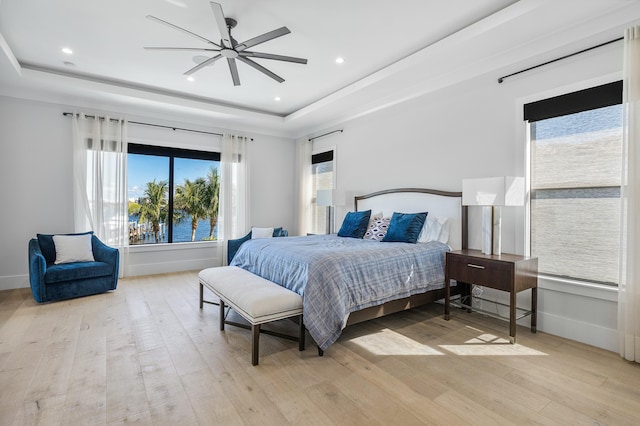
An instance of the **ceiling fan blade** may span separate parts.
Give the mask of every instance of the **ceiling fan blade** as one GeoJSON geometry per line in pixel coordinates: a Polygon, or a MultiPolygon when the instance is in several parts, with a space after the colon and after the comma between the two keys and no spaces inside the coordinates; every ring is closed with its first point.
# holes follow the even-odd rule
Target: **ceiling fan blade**
{"type": "Polygon", "coordinates": [[[267,69],[261,65],[255,62],[248,58],[239,56],[237,59],[250,66],[265,74],[280,83],[284,82],[285,80],[276,74],[267,69]]]}
{"type": "Polygon", "coordinates": [[[240,84],[239,73],[238,75],[237,65],[234,58],[227,58],[228,63],[231,74],[233,80],[234,86],[239,86],[240,84]]]}
{"type": "Polygon", "coordinates": [[[245,51],[239,52],[239,55],[243,57],[251,57],[258,58],[275,60],[284,61],[303,64],[307,64],[307,59],[287,56],[271,54],[258,52],[249,51],[245,51]]]}
{"type": "Polygon", "coordinates": [[[219,52],[220,50],[221,49],[200,48],[196,48],[176,47],[144,47],[144,49],[149,50],[159,50],[180,51],[200,51],[215,52],[219,52]]]}
{"type": "Polygon", "coordinates": [[[204,67],[208,65],[213,63],[222,57],[223,56],[219,54],[206,60],[197,65],[191,69],[185,72],[184,75],[190,75],[194,73],[204,67]]]}
{"type": "Polygon", "coordinates": [[[163,24],[197,38],[202,41],[212,44],[219,48],[223,48],[212,41],[178,26],[151,15],[146,15],[147,18],[159,23],[163,24]]]}
{"type": "Polygon", "coordinates": [[[290,33],[290,30],[286,27],[282,27],[256,37],[255,37],[237,45],[236,44],[235,50],[239,52],[256,45],[290,33]]]}
{"type": "Polygon", "coordinates": [[[219,30],[224,47],[232,50],[233,46],[231,39],[222,7],[219,3],[209,2],[211,7],[219,30]]]}

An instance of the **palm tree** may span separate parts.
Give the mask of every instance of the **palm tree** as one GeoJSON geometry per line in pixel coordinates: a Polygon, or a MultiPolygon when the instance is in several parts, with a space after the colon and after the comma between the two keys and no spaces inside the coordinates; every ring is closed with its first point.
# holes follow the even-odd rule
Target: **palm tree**
{"type": "Polygon", "coordinates": [[[206,194],[206,181],[202,178],[197,178],[193,181],[185,179],[184,184],[176,187],[175,199],[174,201],[176,209],[180,210],[186,215],[191,215],[191,241],[195,241],[195,235],[199,220],[205,218],[207,214],[205,206],[206,194]]]}
{"type": "Polygon", "coordinates": [[[167,218],[168,210],[167,198],[168,192],[168,185],[167,181],[161,181],[157,182],[155,179],[151,182],[147,182],[143,196],[140,200],[140,221],[150,221],[152,224],[152,230],[156,242],[158,242],[159,227],[159,223],[167,218]]]}
{"type": "Polygon", "coordinates": [[[209,219],[210,227],[209,240],[213,240],[213,235],[214,229],[217,223],[219,211],[219,200],[220,184],[218,170],[212,166],[207,174],[206,189],[206,213],[209,219]]]}

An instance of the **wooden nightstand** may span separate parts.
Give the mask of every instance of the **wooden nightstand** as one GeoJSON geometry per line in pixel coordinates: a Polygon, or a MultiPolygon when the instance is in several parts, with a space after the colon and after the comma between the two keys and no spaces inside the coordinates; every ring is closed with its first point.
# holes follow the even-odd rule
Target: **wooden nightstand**
{"type": "MultiPolygon", "coordinates": [[[[461,283],[474,284],[509,292],[510,296],[509,334],[511,343],[515,343],[516,337],[516,320],[531,315],[531,332],[536,333],[537,311],[537,290],[538,258],[510,254],[492,255],[486,255],[477,250],[461,250],[446,253],[445,282],[445,320],[449,320],[450,310],[450,280],[455,280],[461,283]],[[516,318],[516,293],[531,288],[531,310],[516,318]]],[[[460,306],[473,309],[470,305],[460,304],[460,306]]]]}

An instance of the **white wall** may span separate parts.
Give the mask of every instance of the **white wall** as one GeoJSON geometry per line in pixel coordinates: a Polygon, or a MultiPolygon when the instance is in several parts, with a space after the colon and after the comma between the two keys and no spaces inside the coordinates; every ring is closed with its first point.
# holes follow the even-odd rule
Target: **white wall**
{"type": "MultiPolygon", "coordinates": [[[[28,286],[27,242],[38,233],[73,232],[71,129],[69,118],[61,114],[66,111],[75,111],[72,106],[0,97],[0,168],[2,175],[0,221],[4,224],[0,244],[0,290],[28,286]]],[[[253,137],[249,153],[251,224],[257,226],[281,226],[292,230],[295,223],[293,209],[294,189],[294,152],[292,140],[257,134],[250,134],[234,128],[231,132],[253,137]]],[[[127,266],[128,275],[135,275],[197,269],[215,265],[220,257],[219,243],[186,243],[148,247],[131,247],[127,266]]],[[[193,149],[218,150],[220,141],[219,137],[189,132],[176,131],[132,124],[129,128],[130,141],[141,143],[155,143],[193,149]]],[[[152,118],[128,114],[126,119],[221,133],[225,131],[223,126],[206,123],[199,125],[161,118],[155,113],[152,118]]],[[[109,112],[108,107],[97,112],[109,112]]]]}
{"type": "MultiPolygon", "coordinates": [[[[462,178],[525,174],[526,133],[522,115],[523,103],[620,79],[622,62],[622,44],[618,43],[505,80],[502,84],[497,84],[497,78],[518,69],[510,69],[503,72],[479,77],[345,123],[330,129],[341,128],[345,131],[314,141],[314,150],[335,146],[337,153],[337,194],[345,194],[345,204],[336,210],[336,230],[347,211],[353,209],[353,196],[384,189],[403,187],[426,187],[460,192],[462,178]]],[[[616,350],[616,289],[595,286],[587,287],[540,279],[538,329],[612,350],[616,350]]],[[[503,251],[523,254],[525,250],[524,209],[504,208],[503,251]]],[[[470,247],[479,249],[481,241],[479,215],[475,208],[470,208],[470,247]]],[[[485,289],[484,295],[490,299],[508,302],[505,294],[485,289]]],[[[518,306],[526,307],[530,301],[528,292],[519,297],[518,306]]],[[[493,304],[489,304],[492,310],[499,309],[493,304]]]]}

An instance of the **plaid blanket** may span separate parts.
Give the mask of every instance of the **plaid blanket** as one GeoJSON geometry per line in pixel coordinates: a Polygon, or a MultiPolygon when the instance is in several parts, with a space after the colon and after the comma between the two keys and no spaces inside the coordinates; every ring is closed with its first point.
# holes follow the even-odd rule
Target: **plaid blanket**
{"type": "Polygon", "coordinates": [[[341,237],[334,235],[316,235],[318,236],[255,239],[244,242],[230,263],[303,295],[304,324],[319,347],[324,350],[336,341],[345,325],[350,312],[435,289],[444,287],[444,274],[445,254],[449,249],[448,245],[437,242],[415,244],[383,242],[341,237]]]}

